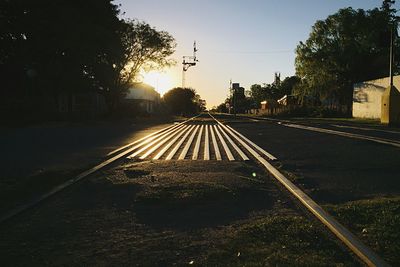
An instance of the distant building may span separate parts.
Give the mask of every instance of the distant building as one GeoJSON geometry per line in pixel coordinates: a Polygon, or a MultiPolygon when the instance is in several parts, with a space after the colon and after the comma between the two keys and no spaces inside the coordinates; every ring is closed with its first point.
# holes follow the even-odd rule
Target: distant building
{"type": "MultiPolygon", "coordinates": [[[[363,118],[380,119],[381,117],[381,107],[382,96],[386,88],[388,88],[390,82],[389,77],[385,77],[380,79],[372,80],[354,84],[353,99],[353,106],[352,113],[353,117],[363,118]]],[[[393,82],[395,87],[399,90],[400,88],[400,75],[398,75],[393,77],[393,82]]]]}
{"type": "Polygon", "coordinates": [[[154,113],[156,109],[160,102],[160,94],[156,91],[154,87],[144,83],[135,83],[132,87],[128,89],[128,93],[125,97],[125,102],[129,104],[135,105],[141,112],[150,113],[148,114],[154,113]]]}
{"type": "Polygon", "coordinates": [[[242,87],[240,87],[240,83],[232,83],[232,92],[234,97],[243,98],[245,97],[245,89],[242,87]]]}
{"type": "Polygon", "coordinates": [[[244,103],[246,98],[245,97],[245,90],[242,86],[241,88],[239,83],[232,83],[231,89],[232,99],[231,97],[230,109],[230,113],[243,113],[245,112],[245,108],[244,103]]]}

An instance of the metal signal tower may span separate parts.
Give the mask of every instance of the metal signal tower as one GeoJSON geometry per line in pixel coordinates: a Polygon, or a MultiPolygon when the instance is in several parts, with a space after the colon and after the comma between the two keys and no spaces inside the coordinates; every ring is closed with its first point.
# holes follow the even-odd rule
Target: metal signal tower
{"type": "Polygon", "coordinates": [[[193,48],[193,56],[183,56],[182,67],[183,65],[182,72],[182,88],[186,87],[185,86],[185,73],[190,67],[195,66],[198,61],[196,57],[196,53],[198,50],[196,47],[196,41],[194,41],[193,48]]]}

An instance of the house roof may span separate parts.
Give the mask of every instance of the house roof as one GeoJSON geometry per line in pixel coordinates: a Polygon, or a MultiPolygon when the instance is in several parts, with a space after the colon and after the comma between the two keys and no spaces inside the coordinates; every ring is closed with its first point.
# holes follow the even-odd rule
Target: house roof
{"type": "Polygon", "coordinates": [[[132,99],[130,100],[136,99],[143,100],[158,101],[160,98],[160,94],[156,91],[154,87],[144,83],[134,83],[128,90],[127,94],[124,99],[132,99]]]}

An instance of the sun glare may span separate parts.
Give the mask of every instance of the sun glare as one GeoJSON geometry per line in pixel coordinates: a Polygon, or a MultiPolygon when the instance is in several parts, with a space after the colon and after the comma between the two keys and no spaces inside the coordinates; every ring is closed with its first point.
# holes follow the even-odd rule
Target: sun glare
{"type": "Polygon", "coordinates": [[[150,85],[154,87],[156,91],[157,91],[162,95],[169,90],[174,87],[174,83],[170,75],[164,72],[150,71],[151,72],[143,73],[143,82],[150,85]]]}

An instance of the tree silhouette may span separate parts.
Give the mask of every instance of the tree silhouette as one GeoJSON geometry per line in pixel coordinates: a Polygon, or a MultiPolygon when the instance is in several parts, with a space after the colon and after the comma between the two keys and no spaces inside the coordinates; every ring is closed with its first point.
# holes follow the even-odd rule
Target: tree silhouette
{"type": "Polygon", "coordinates": [[[94,92],[104,95],[111,111],[117,106],[123,96],[126,89],[136,80],[141,69],[158,69],[175,63],[168,57],[173,53],[176,46],[174,38],[166,31],[158,31],[146,23],[132,20],[125,21],[118,18],[119,8],[109,0],[87,0],[80,3],[66,0],[42,0],[30,1],[20,0],[4,1],[0,2],[0,71],[2,75],[1,106],[3,110],[2,115],[10,116],[10,112],[15,115],[33,114],[41,109],[53,114],[57,109],[59,95],[73,95],[94,92]]]}
{"type": "Polygon", "coordinates": [[[72,94],[78,92],[101,91],[108,90],[112,87],[115,74],[112,67],[114,63],[120,61],[123,55],[123,51],[119,36],[122,24],[118,17],[119,9],[109,0],[88,0],[81,3],[64,0],[44,0],[30,1],[17,0],[13,1],[1,1],[0,12],[0,70],[3,78],[1,95],[4,102],[10,106],[22,109],[23,112],[27,112],[26,107],[34,103],[38,104],[34,108],[52,103],[46,107],[50,110],[54,110],[53,106],[57,104],[55,100],[60,93],[72,94]]]}
{"type": "Polygon", "coordinates": [[[177,115],[190,115],[195,113],[199,110],[198,104],[196,101],[196,93],[194,89],[190,88],[184,88],[178,87],[170,90],[164,94],[163,99],[167,107],[171,112],[172,114],[177,115]]]}

